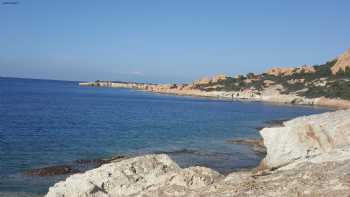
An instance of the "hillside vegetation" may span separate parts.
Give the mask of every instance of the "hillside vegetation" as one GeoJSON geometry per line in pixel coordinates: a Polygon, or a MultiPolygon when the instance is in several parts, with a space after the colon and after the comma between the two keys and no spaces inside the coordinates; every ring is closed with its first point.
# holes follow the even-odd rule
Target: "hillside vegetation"
{"type": "Polygon", "coordinates": [[[292,68],[280,68],[272,69],[266,73],[255,75],[257,74],[252,73],[235,77],[227,77],[214,82],[205,83],[196,85],[196,88],[206,91],[243,91],[247,89],[261,91],[273,86],[280,86],[279,90],[281,94],[289,94],[293,93],[297,95],[309,98],[323,97],[332,98],[337,98],[350,100],[350,61],[346,62],[340,57],[348,57],[350,54],[350,49],[345,54],[334,60],[321,65],[307,66],[292,68]],[[332,72],[335,65],[339,68],[339,61],[343,63],[336,73],[332,72]]]}

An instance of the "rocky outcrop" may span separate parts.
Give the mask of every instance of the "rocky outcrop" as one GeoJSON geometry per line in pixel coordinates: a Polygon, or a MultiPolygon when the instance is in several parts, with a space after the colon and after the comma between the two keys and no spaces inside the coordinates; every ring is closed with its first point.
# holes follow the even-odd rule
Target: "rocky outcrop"
{"type": "MultiPolygon", "coordinates": [[[[69,197],[142,196],[148,197],[193,196],[304,196],[322,196],[347,197],[350,192],[350,109],[327,113],[297,118],[283,123],[283,126],[263,129],[261,133],[267,150],[267,154],[260,167],[256,169],[231,173],[225,177],[210,169],[202,167],[193,167],[182,169],[165,154],[142,156],[102,165],[98,168],[81,174],[75,174],[51,187],[46,197],[69,197]]],[[[260,139],[251,141],[234,141],[238,143],[262,145],[260,139]]]]}
{"type": "Polygon", "coordinates": [[[193,81],[192,85],[196,86],[197,85],[206,85],[212,83],[217,83],[218,81],[227,79],[227,76],[222,74],[219,75],[218,75],[211,77],[205,77],[199,80],[193,81]]]}
{"type": "Polygon", "coordinates": [[[293,67],[289,67],[283,68],[275,67],[273,68],[272,68],[266,71],[267,74],[276,76],[283,75],[288,75],[292,74],[295,70],[295,68],[293,67]]]}
{"type": "MultiPolygon", "coordinates": [[[[79,84],[82,86],[111,87],[112,88],[129,88],[159,93],[179,95],[190,96],[209,97],[213,98],[245,100],[254,101],[260,101],[267,102],[288,104],[311,105],[323,106],[337,108],[350,108],[350,101],[346,100],[338,99],[331,99],[322,97],[318,98],[307,98],[302,96],[298,96],[296,93],[284,94],[279,93],[285,89],[279,84],[273,84],[272,82],[266,81],[267,87],[263,90],[257,90],[253,88],[247,88],[237,91],[204,91],[197,88],[196,89],[196,85],[200,84],[205,82],[195,82],[192,84],[153,84],[131,83],[110,82],[102,81],[97,82],[81,83],[79,84]]],[[[208,83],[214,80],[222,80],[227,76],[221,75],[209,79],[208,83]]],[[[211,86],[212,88],[217,86],[211,86]]]]}
{"type": "Polygon", "coordinates": [[[75,169],[69,165],[59,165],[55,166],[45,167],[43,168],[33,169],[25,172],[24,174],[28,176],[52,176],[70,174],[77,173],[80,171],[76,169],[75,169]]]}
{"type": "Polygon", "coordinates": [[[291,169],[278,170],[272,171],[266,171],[259,173],[249,172],[237,172],[230,174],[223,180],[207,188],[200,191],[198,196],[232,196],[239,197],[243,196],[250,197],[261,197],[265,196],[274,197],[281,197],[285,196],[290,197],[297,197],[301,196],[306,197],[347,197],[350,192],[350,185],[349,181],[350,177],[349,173],[350,167],[350,159],[336,162],[332,161],[319,163],[303,162],[291,169]]]}
{"type": "Polygon", "coordinates": [[[260,131],[261,134],[264,139],[264,144],[267,148],[267,155],[262,163],[270,168],[274,168],[289,164],[297,160],[303,159],[324,153],[350,145],[350,110],[344,110],[342,111],[332,112],[304,117],[297,118],[289,121],[284,122],[284,126],[282,127],[266,128],[260,131]]]}
{"type": "Polygon", "coordinates": [[[86,170],[99,167],[104,164],[110,163],[113,162],[117,162],[129,158],[126,156],[122,155],[118,155],[110,158],[97,159],[83,160],[85,159],[76,160],[76,161],[61,165],[56,165],[39,168],[27,170],[23,174],[27,176],[41,176],[39,177],[51,176],[64,175],[73,174],[86,171],[86,170]]]}
{"type": "Polygon", "coordinates": [[[72,175],[64,181],[57,183],[49,189],[47,197],[72,197],[93,196],[97,197],[112,196],[140,196],[150,194],[157,196],[165,196],[171,194],[180,195],[185,192],[190,192],[196,189],[206,187],[221,179],[222,175],[210,169],[202,167],[194,167],[182,169],[166,155],[162,154],[158,155],[148,155],[129,159],[118,162],[103,165],[99,168],[89,171],[83,174],[72,175]]]}
{"type": "Polygon", "coordinates": [[[337,72],[341,71],[345,71],[346,68],[350,68],[350,49],[348,49],[345,53],[338,57],[336,62],[334,66],[331,69],[333,74],[337,74],[337,72]]]}
{"type": "Polygon", "coordinates": [[[278,67],[272,68],[266,71],[267,74],[276,76],[283,75],[287,75],[285,76],[291,75],[295,73],[302,73],[300,72],[307,73],[314,73],[316,71],[314,67],[306,65],[299,67],[278,67]]]}
{"type": "Polygon", "coordinates": [[[266,147],[264,145],[263,139],[236,139],[232,140],[227,140],[226,143],[231,144],[246,145],[250,146],[253,151],[259,154],[266,154],[266,147]]]}

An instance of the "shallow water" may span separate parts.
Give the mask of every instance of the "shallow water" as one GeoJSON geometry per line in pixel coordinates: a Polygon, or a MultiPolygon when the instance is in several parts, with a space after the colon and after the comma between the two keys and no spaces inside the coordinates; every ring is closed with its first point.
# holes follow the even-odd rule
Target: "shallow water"
{"type": "Polygon", "coordinates": [[[2,192],[28,192],[42,194],[55,182],[64,178],[64,176],[46,177],[27,177],[22,174],[27,170],[39,167],[71,163],[78,159],[89,159],[109,157],[116,155],[136,155],[155,152],[166,152],[182,166],[200,165],[210,167],[223,173],[227,173],[234,170],[256,166],[263,157],[254,153],[245,145],[226,144],[225,140],[237,138],[256,138],[260,136],[255,128],[263,126],[265,120],[286,119],[309,114],[319,113],[329,110],[324,108],[302,107],[265,104],[257,102],[250,103],[164,95],[125,89],[116,89],[85,87],[79,87],[77,82],[0,78],[0,197],[2,192]]]}

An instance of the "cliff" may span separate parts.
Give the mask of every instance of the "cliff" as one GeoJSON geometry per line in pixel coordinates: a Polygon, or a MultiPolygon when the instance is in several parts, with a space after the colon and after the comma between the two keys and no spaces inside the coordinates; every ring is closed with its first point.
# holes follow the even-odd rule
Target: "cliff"
{"type": "Polygon", "coordinates": [[[258,169],[248,171],[234,172],[226,176],[207,168],[201,167],[193,167],[182,169],[166,155],[148,155],[110,163],[84,173],[72,175],[64,181],[57,183],[49,189],[47,197],[85,197],[92,196],[97,197],[114,196],[247,196],[347,196],[350,192],[350,137],[349,133],[350,123],[350,110],[345,110],[298,118],[285,122],[283,127],[275,128],[266,128],[261,131],[267,151],[267,155],[258,169]]]}
{"type": "Polygon", "coordinates": [[[346,69],[350,69],[350,49],[348,49],[345,53],[338,57],[336,63],[332,68],[332,73],[334,74],[336,74],[340,71],[346,71],[346,69]]]}

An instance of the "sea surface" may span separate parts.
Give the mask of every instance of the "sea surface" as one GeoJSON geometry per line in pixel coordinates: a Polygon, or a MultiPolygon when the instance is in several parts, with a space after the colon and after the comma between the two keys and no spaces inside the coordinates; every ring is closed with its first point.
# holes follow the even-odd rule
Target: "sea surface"
{"type": "Polygon", "coordinates": [[[116,89],[85,87],[79,87],[77,82],[8,78],[0,78],[0,196],[13,195],[44,194],[56,181],[64,179],[66,176],[40,177],[31,177],[24,175],[27,170],[54,165],[70,164],[79,159],[88,159],[107,158],[117,155],[137,155],[164,152],[168,154],[183,167],[198,165],[210,167],[222,173],[226,173],[243,168],[250,168],[258,165],[263,156],[252,151],[248,146],[224,143],[227,139],[258,138],[259,134],[257,128],[265,125],[265,121],[290,118],[329,111],[329,109],[321,108],[266,104],[258,102],[247,102],[216,100],[204,98],[185,97],[165,95],[127,89],[116,89]]]}

